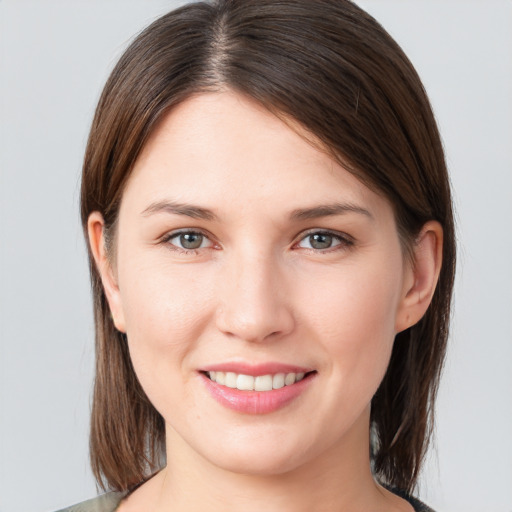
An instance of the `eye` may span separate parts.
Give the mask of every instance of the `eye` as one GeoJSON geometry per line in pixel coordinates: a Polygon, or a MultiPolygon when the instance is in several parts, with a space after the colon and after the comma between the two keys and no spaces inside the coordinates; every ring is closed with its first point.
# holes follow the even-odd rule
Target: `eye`
{"type": "Polygon", "coordinates": [[[182,231],[177,233],[171,233],[164,241],[170,244],[174,249],[184,251],[191,251],[214,246],[207,236],[200,232],[194,231],[182,231]]]}
{"type": "Polygon", "coordinates": [[[301,239],[297,245],[301,248],[310,249],[318,251],[323,251],[340,246],[346,247],[354,244],[353,242],[348,236],[344,236],[330,232],[318,231],[314,232],[311,232],[301,239]]]}

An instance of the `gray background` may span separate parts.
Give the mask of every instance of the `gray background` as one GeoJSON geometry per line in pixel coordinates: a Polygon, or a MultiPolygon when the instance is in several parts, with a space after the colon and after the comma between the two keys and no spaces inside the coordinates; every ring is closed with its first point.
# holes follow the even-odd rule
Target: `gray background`
{"type": "MultiPolygon", "coordinates": [[[[179,2],[156,0],[0,0],[0,439],[0,512],[45,512],[91,497],[96,492],[87,461],[87,433],[93,357],[91,312],[85,251],[78,219],[78,180],[87,132],[101,86],[132,34],[179,2]]],[[[360,0],[359,4],[371,12],[401,44],[421,74],[434,106],[446,146],[458,214],[459,263],[451,344],[438,404],[437,440],[422,479],[420,495],[440,512],[512,512],[512,1],[360,0]]]]}

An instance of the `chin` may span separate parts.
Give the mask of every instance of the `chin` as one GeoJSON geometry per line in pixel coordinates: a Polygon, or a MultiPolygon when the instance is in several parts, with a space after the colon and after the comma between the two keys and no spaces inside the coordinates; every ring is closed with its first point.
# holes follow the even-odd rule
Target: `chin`
{"type": "Polygon", "coordinates": [[[292,472],[301,466],[304,462],[300,456],[296,453],[285,452],[282,450],[276,450],[275,447],[271,447],[266,451],[260,450],[242,453],[224,454],[215,453],[210,461],[218,467],[230,472],[238,474],[264,477],[271,476],[281,475],[292,472]]]}
{"type": "Polygon", "coordinates": [[[294,435],[288,429],[278,428],[274,425],[268,429],[234,429],[231,436],[227,431],[221,440],[216,436],[211,437],[195,447],[196,452],[215,466],[237,474],[267,476],[284,474],[294,470],[306,462],[308,454],[305,448],[304,436],[294,435]]]}

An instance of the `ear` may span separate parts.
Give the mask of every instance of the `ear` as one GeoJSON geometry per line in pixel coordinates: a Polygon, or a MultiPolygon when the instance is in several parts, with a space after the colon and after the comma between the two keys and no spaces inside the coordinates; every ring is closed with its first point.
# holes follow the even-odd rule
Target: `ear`
{"type": "Polygon", "coordinates": [[[91,250],[97,268],[101,278],[106,297],[108,302],[115,327],[122,332],[126,332],[125,327],[125,322],[120,293],[112,263],[109,259],[105,246],[104,225],[104,220],[102,216],[99,212],[95,211],[89,215],[87,227],[88,229],[88,237],[91,250]]]}
{"type": "Polygon", "coordinates": [[[414,325],[423,317],[429,306],[436,288],[442,263],[443,233],[442,226],[436,221],[429,221],[424,225],[413,246],[413,261],[408,264],[405,276],[402,298],[397,312],[395,330],[398,333],[414,325]]]}

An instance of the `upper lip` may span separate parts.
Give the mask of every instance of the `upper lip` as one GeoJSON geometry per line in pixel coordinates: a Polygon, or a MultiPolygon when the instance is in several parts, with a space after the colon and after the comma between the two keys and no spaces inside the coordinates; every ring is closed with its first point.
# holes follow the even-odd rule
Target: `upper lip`
{"type": "Polygon", "coordinates": [[[286,373],[307,373],[313,371],[313,368],[275,362],[259,363],[258,364],[243,362],[225,362],[205,366],[200,368],[199,371],[206,372],[214,371],[231,372],[239,374],[249,375],[253,377],[271,374],[286,373]]]}

